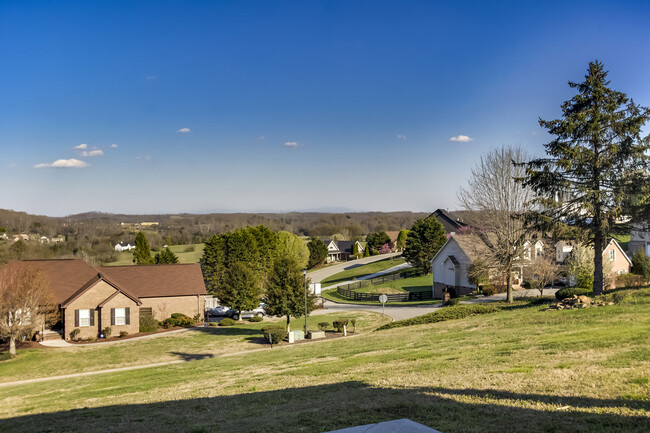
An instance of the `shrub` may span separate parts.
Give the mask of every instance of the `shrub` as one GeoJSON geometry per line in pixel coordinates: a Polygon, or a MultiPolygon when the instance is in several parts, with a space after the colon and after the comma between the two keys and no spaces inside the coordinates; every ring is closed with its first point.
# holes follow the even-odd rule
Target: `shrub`
{"type": "Polygon", "coordinates": [[[494,285],[486,285],[482,286],[482,291],[485,297],[486,296],[491,296],[500,293],[504,293],[507,291],[507,287],[504,285],[500,284],[496,284],[494,285]]]}
{"type": "Polygon", "coordinates": [[[352,332],[355,332],[356,330],[356,319],[352,318],[353,319],[349,319],[350,323],[351,324],[353,328],[352,332]]]}
{"type": "Polygon", "coordinates": [[[458,305],[460,302],[461,301],[457,298],[450,298],[445,304],[445,306],[449,307],[458,305]]]}
{"type": "Polygon", "coordinates": [[[78,328],[74,328],[70,333],[70,339],[73,340],[77,340],[79,336],[80,332],[80,329],[78,328]]]}
{"type": "Polygon", "coordinates": [[[234,320],[230,318],[223,318],[219,323],[218,325],[221,326],[233,326],[237,324],[238,323],[234,320]]]}
{"type": "Polygon", "coordinates": [[[555,294],[556,300],[561,300],[572,297],[575,295],[579,296],[583,295],[588,296],[592,295],[592,291],[590,290],[578,287],[568,287],[570,288],[559,289],[555,294]]]}
{"type": "Polygon", "coordinates": [[[332,322],[334,328],[335,328],[337,332],[343,332],[343,327],[348,325],[348,319],[340,319],[332,322]]]}
{"type": "Polygon", "coordinates": [[[168,329],[168,328],[177,326],[180,327],[190,327],[194,326],[194,320],[187,316],[183,315],[179,313],[175,313],[171,316],[178,315],[175,317],[171,317],[167,319],[163,322],[163,326],[168,329]]]}
{"type": "Polygon", "coordinates": [[[184,250],[184,252],[191,252],[195,251],[195,246],[193,245],[189,245],[191,246],[187,246],[184,250]]]}
{"type": "Polygon", "coordinates": [[[218,322],[209,322],[209,326],[218,326],[218,322]]]}
{"type": "Polygon", "coordinates": [[[104,327],[103,333],[105,337],[105,338],[109,338],[112,332],[112,331],[111,327],[106,327],[105,329],[104,327]]]}
{"type": "Polygon", "coordinates": [[[642,276],[644,280],[650,280],[650,257],[647,256],[642,248],[632,256],[632,265],[631,272],[638,275],[642,276]]]}
{"type": "Polygon", "coordinates": [[[329,322],[319,322],[318,325],[318,329],[321,331],[325,331],[330,326],[329,322]]]}
{"type": "Polygon", "coordinates": [[[88,342],[92,342],[96,340],[96,337],[92,336],[91,336],[84,338],[83,341],[88,342]]]}
{"type": "Polygon", "coordinates": [[[271,341],[273,344],[277,344],[283,340],[287,335],[287,331],[285,327],[276,325],[272,325],[267,327],[262,328],[262,332],[267,341],[271,341]]]}
{"type": "Polygon", "coordinates": [[[377,329],[377,330],[381,330],[415,325],[435,323],[449,320],[460,319],[471,316],[481,314],[487,314],[499,311],[498,306],[477,304],[475,305],[460,305],[454,306],[413,318],[394,322],[387,324],[377,329]]]}
{"type": "Polygon", "coordinates": [[[617,275],[616,280],[616,287],[639,287],[643,285],[645,278],[641,275],[637,275],[630,273],[624,273],[626,274],[617,275]]]}
{"type": "Polygon", "coordinates": [[[263,321],[263,317],[261,316],[253,316],[248,320],[251,322],[259,322],[263,321]]]}
{"type": "Polygon", "coordinates": [[[127,331],[120,331],[119,336],[121,338],[127,337],[128,333],[127,331]]]}
{"type": "Polygon", "coordinates": [[[153,332],[157,331],[158,327],[158,323],[157,322],[153,317],[149,315],[144,315],[146,316],[141,316],[139,320],[139,332],[153,332]]]}

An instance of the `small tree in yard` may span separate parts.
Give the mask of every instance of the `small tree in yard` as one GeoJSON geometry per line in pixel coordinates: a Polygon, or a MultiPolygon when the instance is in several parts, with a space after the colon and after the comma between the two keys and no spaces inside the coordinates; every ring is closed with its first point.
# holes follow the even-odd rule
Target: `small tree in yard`
{"type": "MultiPolygon", "coordinates": [[[[593,259],[594,255],[594,251],[592,247],[581,245],[575,245],[565,262],[567,267],[567,272],[569,276],[574,278],[577,286],[588,290],[593,289],[594,271],[594,263],[593,259]]],[[[611,262],[608,260],[603,263],[603,267],[602,274],[607,276],[611,270],[611,262]]]]}
{"type": "Polygon", "coordinates": [[[554,262],[556,261],[543,257],[537,257],[531,264],[524,269],[524,273],[525,279],[529,281],[531,289],[538,289],[540,293],[540,297],[543,297],[543,292],[546,285],[551,284],[559,277],[560,267],[554,262]]]}
{"type": "Polygon", "coordinates": [[[641,249],[634,254],[632,258],[632,264],[631,273],[642,276],[645,281],[650,281],[650,257],[646,256],[645,252],[641,249]]]}
{"type": "Polygon", "coordinates": [[[363,257],[370,257],[370,249],[368,245],[366,245],[364,252],[363,257]]]}
{"type": "Polygon", "coordinates": [[[155,255],[155,264],[176,264],[179,262],[178,258],[169,247],[167,247],[155,255]]]}
{"type": "Polygon", "coordinates": [[[434,218],[427,218],[415,221],[408,234],[405,249],[403,255],[407,262],[427,274],[430,272],[430,261],[447,240],[445,231],[441,223],[434,218]]]}
{"type": "Polygon", "coordinates": [[[242,320],[241,311],[251,310],[257,307],[260,300],[261,288],[255,272],[245,263],[241,262],[235,262],[230,267],[225,275],[223,287],[217,289],[216,294],[220,302],[228,306],[239,313],[239,320],[242,320]]]}
{"type": "MultiPolygon", "coordinates": [[[[300,268],[294,259],[287,257],[281,257],[276,262],[271,273],[264,300],[266,313],[273,316],[286,316],[286,320],[287,331],[290,332],[290,322],[291,316],[296,317],[301,317],[305,312],[305,296],[304,291],[305,284],[309,285],[309,281],[306,282],[300,268]]],[[[315,309],[315,296],[309,292],[307,294],[307,314],[315,309]]]]}
{"type": "Polygon", "coordinates": [[[387,254],[391,252],[391,248],[389,243],[385,243],[380,249],[379,252],[381,254],[387,254]]]}
{"type": "Polygon", "coordinates": [[[407,237],[409,232],[409,230],[404,229],[399,232],[396,242],[396,247],[398,251],[403,251],[406,246],[407,237]]]}
{"type": "Polygon", "coordinates": [[[9,340],[11,357],[16,357],[16,340],[24,336],[31,336],[35,328],[39,327],[46,318],[51,315],[55,310],[49,289],[40,272],[31,268],[8,265],[0,270],[0,336],[9,340]]]}

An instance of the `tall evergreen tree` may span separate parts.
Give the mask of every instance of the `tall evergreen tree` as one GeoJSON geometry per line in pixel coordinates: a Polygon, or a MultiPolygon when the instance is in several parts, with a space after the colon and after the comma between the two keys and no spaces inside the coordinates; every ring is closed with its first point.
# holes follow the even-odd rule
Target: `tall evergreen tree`
{"type": "Polygon", "coordinates": [[[133,254],[133,262],[137,265],[147,265],[155,263],[154,259],[151,255],[149,244],[143,232],[138,232],[135,239],[135,248],[133,254]]]}
{"type": "MultiPolygon", "coordinates": [[[[289,329],[291,316],[296,317],[301,317],[305,312],[305,284],[309,285],[309,280],[305,281],[305,277],[302,273],[300,267],[295,260],[289,257],[281,257],[276,262],[270,276],[269,281],[264,299],[266,313],[273,316],[286,316],[287,332],[289,329]]],[[[307,314],[315,309],[315,296],[309,292],[307,294],[307,314]]]]}
{"type": "Polygon", "coordinates": [[[223,285],[216,290],[216,295],[221,303],[228,306],[239,313],[237,319],[242,320],[241,311],[251,310],[257,307],[260,301],[261,287],[257,275],[246,263],[240,262],[236,262],[231,265],[226,273],[223,285]]]}
{"type": "Polygon", "coordinates": [[[309,252],[309,268],[312,268],[325,262],[327,257],[328,251],[327,247],[323,241],[316,237],[313,237],[307,245],[309,252]]]}
{"type": "Polygon", "coordinates": [[[405,229],[399,231],[399,233],[396,242],[396,246],[397,250],[402,251],[403,251],[406,246],[406,242],[409,231],[405,229]]]}
{"type": "Polygon", "coordinates": [[[434,218],[426,218],[415,221],[408,234],[406,242],[406,246],[403,255],[410,264],[428,274],[430,271],[430,262],[433,257],[446,241],[446,233],[441,223],[434,218]]]}
{"type": "Polygon", "coordinates": [[[539,222],[548,224],[560,220],[579,227],[588,232],[594,248],[594,268],[593,293],[600,294],[603,290],[603,250],[606,246],[608,234],[620,230],[630,230],[620,223],[622,216],[631,217],[633,222],[643,215],[648,217],[648,179],[650,136],[642,137],[642,127],[650,118],[650,109],[636,104],[623,93],[611,89],[602,62],[590,62],[584,83],[569,82],[569,86],[577,90],[577,95],[562,104],[562,118],[548,121],[539,119],[539,123],[555,138],[545,145],[547,156],[531,161],[527,166],[527,176],[523,182],[541,196],[537,201],[545,210],[537,215],[539,222]]]}
{"type": "Polygon", "coordinates": [[[368,245],[367,244],[364,250],[364,254],[363,257],[370,257],[371,253],[370,254],[370,249],[368,245]]]}

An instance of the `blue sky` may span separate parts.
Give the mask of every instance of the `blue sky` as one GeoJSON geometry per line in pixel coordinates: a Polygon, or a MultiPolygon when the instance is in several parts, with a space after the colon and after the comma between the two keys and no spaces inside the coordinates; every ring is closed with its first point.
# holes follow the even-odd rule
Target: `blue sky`
{"type": "Polygon", "coordinates": [[[581,81],[590,60],[601,59],[610,73],[613,88],[627,93],[642,105],[650,106],[650,2],[519,2],[491,4],[487,2],[381,1],[235,1],[29,2],[0,0],[0,185],[0,207],[56,216],[87,211],[146,213],[233,211],[285,211],[328,208],[387,211],[396,210],[428,211],[457,207],[456,192],[481,154],[501,145],[520,145],[539,156],[548,137],[537,123],[537,118],[558,118],[562,102],[574,95],[566,81],[581,81]],[[470,137],[471,141],[451,141],[458,136],[470,137]]]}

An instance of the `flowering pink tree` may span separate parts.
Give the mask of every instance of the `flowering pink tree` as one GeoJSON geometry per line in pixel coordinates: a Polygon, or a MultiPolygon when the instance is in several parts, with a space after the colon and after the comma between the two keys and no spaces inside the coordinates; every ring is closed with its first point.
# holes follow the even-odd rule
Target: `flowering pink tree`
{"type": "Polygon", "coordinates": [[[379,252],[381,253],[379,254],[386,254],[391,252],[391,248],[389,244],[387,243],[386,243],[382,245],[379,252]]]}

